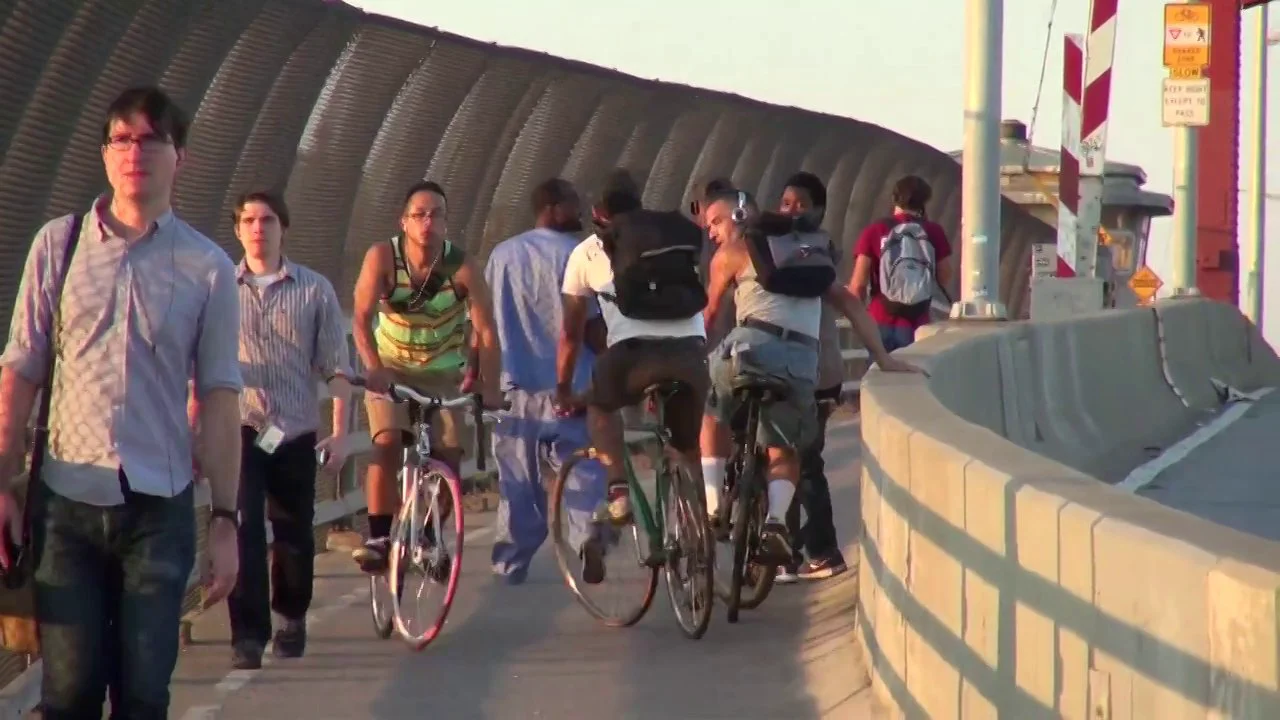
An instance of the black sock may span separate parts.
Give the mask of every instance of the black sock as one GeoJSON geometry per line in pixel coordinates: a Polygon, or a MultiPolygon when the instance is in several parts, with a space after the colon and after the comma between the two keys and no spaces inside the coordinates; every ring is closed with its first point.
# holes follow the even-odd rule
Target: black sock
{"type": "Polygon", "coordinates": [[[379,538],[385,538],[389,536],[392,524],[392,515],[377,515],[371,514],[368,516],[369,534],[370,539],[379,538]]]}

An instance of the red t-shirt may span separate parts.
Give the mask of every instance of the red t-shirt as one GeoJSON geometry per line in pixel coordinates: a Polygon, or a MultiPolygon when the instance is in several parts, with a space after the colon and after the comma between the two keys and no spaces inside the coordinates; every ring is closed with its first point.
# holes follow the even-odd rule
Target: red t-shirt
{"type": "MultiPolygon", "coordinates": [[[[915,319],[892,315],[888,311],[876,286],[878,282],[878,268],[881,252],[881,243],[892,229],[888,224],[885,218],[872,223],[863,230],[856,243],[854,250],[854,256],[866,256],[871,260],[872,266],[870,285],[871,300],[868,306],[868,312],[877,324],[915,328],[928,324],[930,315],[926,313],[915,319]]],[[[952,253],[951,246],[942,227],[935,222],[921,219],[919,220],[935,250],[936,261],[940,263],[952,253]]],[[[907,214],[898,214],[893,217],[898,223],[909,218],[907,214]]]]}

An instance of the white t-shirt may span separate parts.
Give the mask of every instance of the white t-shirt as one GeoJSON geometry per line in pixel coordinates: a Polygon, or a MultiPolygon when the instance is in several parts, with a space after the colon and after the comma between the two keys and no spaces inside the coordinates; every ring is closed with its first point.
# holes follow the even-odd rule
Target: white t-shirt
{"type": "MultiPolygon", "coordinates": [[[[599,237],[594,234],[576,246],[569,256],[563,281],[562,292],[567,295],[587,297],[601,293],[613,294],[614,290],[612,265],[599,237]]],[[[598,301],[607,329],[607,343],[610,347],[623,340],[641,337],[706,337],[702,312],[689,319],[669,321],[656,321],[638,320],[627,317],[620,312],[614,303],[602,298],[598,301]]]]}

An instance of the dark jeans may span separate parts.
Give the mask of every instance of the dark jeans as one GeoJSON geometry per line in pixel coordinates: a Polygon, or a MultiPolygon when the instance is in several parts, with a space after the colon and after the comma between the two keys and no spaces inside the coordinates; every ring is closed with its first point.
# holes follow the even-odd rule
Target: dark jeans
{"type": "MultiPolygon", "coordinates": [[[[793,545],[798,552],[802,547],[811,560],[818,560],[839,554],[840,550],[834,524],[829,485],[825,472],[825,463],[823,457],[827,424],[835,406],[833,400],[839,400],[840,386],[815,392],[815,398],[818,402],[818,431],[815,440],[803,449],[800,460],[800,473],[796,499],[792,502],[786,517],[788,529],[793,539],[793,545]],[[800,526],[800,512],[802,506],[808,521],[800,526]]],[[[797,565],[804,558],[796,557],[797,565]]]]}
{"type": "Polygon", "coordinates": [[[878,325],[882,342],[887,352],[892,352],[898,349],[912,345],[914,341],[915,332],[914,328],[897,325],[878,325]]]}
{"type": "Polygon", "coordinates": [[[316,433],[307,433],[281,444],[272,455],[255,446],[256,430],[242,427],[242,462],[239,507],[241,518],[239,534],[240,570],[237,585],[228,600],[232,642],[253,639],[264,644],[271,638],[271,610],[288,619],[302,619],[312,602],[315,550],[313,523],[317,466],[315,455],[316,433]],[[269,576],[265,523],[270,518],[274,539],[270,552],[271,565],[269,576]]]}
{"type": "Polygon", "coordinates": [[[104,697],[109,688],[113,719],[166,719],[170,700],[169,685],[179,651],[179,622],[196,548],[195,518],[191,486],[172,499],[127,492],[125,504],[101,508],[61,497],[42,484],[33,490],[32,526],[37,614],[43,661],[42,706],[44,719],[85,719],[102,717],[104,697]]]}

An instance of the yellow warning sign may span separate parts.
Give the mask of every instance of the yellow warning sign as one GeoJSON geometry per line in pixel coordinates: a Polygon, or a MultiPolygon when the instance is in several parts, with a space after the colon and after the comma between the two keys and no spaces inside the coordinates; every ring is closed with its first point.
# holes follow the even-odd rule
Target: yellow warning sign
{"type": "Polygon", "coordinates": [[[1147,305],[1153,300],[1163,284],[1160,278],[1148,266],[1144,265],[1134,273],[1128,283],[1129,287],[1134,293],[1140,305],[1147,305]]]}
{"type": "Polygon", "coordinates": [[[1169,3],[1165,5],[1163,47],[1163,65],[1171,69],[1194,68],[1204,68],[1210,65],[1211,25],[1211,4],[1202,3],[1169,3]]]}

